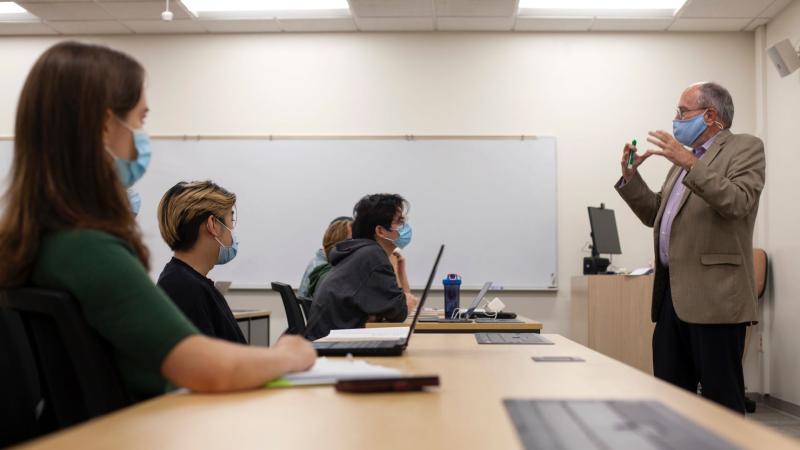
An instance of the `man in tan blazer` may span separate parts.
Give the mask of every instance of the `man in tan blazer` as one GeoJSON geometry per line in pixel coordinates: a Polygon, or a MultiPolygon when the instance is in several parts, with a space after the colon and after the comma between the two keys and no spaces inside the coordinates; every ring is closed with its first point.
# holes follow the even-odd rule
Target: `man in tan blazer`
{"type": "Polygon", "coordinates": [[[730,133],[734,107],[729,91],[715,83],[698,83],[687,88],[681,96],[673,125],[673,134],[662,131],[650,132],[648,141],[659,148],[635,156],[632,169],[627,166],[629,153],[637,151],[627,144],[623,150],[622,177],[615,188],[644,225],[654,228],[656,267],[651,316],[656,325],[653,337],[654,372],[657,377],[696,393],[699,384],[703,396],[743,414],[745,410],[742,360],[746,326],[756,321],[756,294],[752,256],[752,237],[760,196],[765,180],[765,155],[762,141],[754,136],[730,133]],[[664,157],[674,164],[659,192],[651,191],[636,170],[639,165],[652,155],[664,157]]]}

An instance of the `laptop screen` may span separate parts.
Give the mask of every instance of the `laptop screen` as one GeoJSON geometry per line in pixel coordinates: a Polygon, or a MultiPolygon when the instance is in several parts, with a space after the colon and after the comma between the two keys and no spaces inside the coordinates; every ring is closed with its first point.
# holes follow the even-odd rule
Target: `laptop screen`
{"type": "Polygon", "coordinates": [[[493,283],[492,281],[489,281],[484,284],[482,288],[473,301],[473,302],[468,309],[464,317],[469,318],[480,303],[483,298],[491,287],[493,283]]]}
{"type": "Polygon", "coordinates": [[[424,291],[417,307],[417,309],[411,324],[409,328],[409,332],[405,344],[407,345],[410,338],[414,331],[428,294],[434,278],[444,249],[443,243],[440,248],[428,280],[424,291]]]}

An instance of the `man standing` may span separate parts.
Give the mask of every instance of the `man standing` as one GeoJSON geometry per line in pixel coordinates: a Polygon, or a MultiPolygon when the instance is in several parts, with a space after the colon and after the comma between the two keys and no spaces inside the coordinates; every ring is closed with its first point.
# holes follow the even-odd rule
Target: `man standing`
{"type": "Polygon", "coordinates": [[[715,83],[697,83],[687,88],[681,96],[673,125],[673,135],[663,131],[649,132],[648,141],[659,148],[635,156],[632,169],[627,166],[629,153],[636,150],[628,145],[623,149],[622,177],[616,186],[617,191],[645,225],[654,228],[656,267],[651,316],[656,325],[653,337],[654,372],[657,377],[693,392],[700,383],[703,396],[738,412],[744,414],[744,387],[742,363],[746,326],[756,321],[756,292],[752,254],[752,237],[760,196],[765,180],[765,155],[762,141],[754,136],[730,133],[734,110],[732,98],[725,88],[715,83]],[[638,166],[652,155],[664,157],[673,164],[659,193],[651,191],[637,172],[638,166]]]}

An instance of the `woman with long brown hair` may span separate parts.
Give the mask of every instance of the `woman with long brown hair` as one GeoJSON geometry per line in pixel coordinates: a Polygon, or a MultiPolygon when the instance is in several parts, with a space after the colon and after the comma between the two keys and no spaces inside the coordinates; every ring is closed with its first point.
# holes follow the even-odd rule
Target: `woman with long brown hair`
{"type": "Polygon", "coordinates": [[[165,392],[169,383],[197,391],[213,392],[255,388],[287,372],[303,370],[314,364],[315,352],[309,342],[297,337],[282,338],[270,349],[237,345],[201,335],[148,276],[148,253],[130,210],[126,190],[145,173],[149,159],[149,139],[142,129],[148,109],[144,91],[144,68],[130,56],[102,46],[65,42],[51,47],[37,60],[27,78],[19,100],[15,129],[14,155],[0,228],[0,288],[26,285],[66,291],[75,296],[89,324],[111,345],[113,356],[128,390],[134,399],[145,399],[165,392]]]}

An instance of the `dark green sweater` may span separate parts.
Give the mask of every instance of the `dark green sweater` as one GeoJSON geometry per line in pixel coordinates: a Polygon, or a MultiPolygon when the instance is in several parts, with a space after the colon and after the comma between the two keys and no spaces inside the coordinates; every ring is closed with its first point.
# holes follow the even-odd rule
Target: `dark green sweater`
{"type": "Polygon", "coordinates": [[[327,275],[332,269],[332,265],[327,262],[317,267],[311,272],[309,276],[308,291],[308,297],[312,297],[316,291],[316,289],[319,284],[327,275]]]}
{"type": "Polygon", "coordinates": [[[199,332],[153,282],[131,248],[123,240],[103,232],[85,229],[51,233],[43,238],[30,282],[33,286],[69,292],[77,300],[88,323],[112,346],[114,359],[129,392],[136,401],[163,394],[169,385],[160,372],[161,364],[168,353],[183,339],[199,332]]]}

